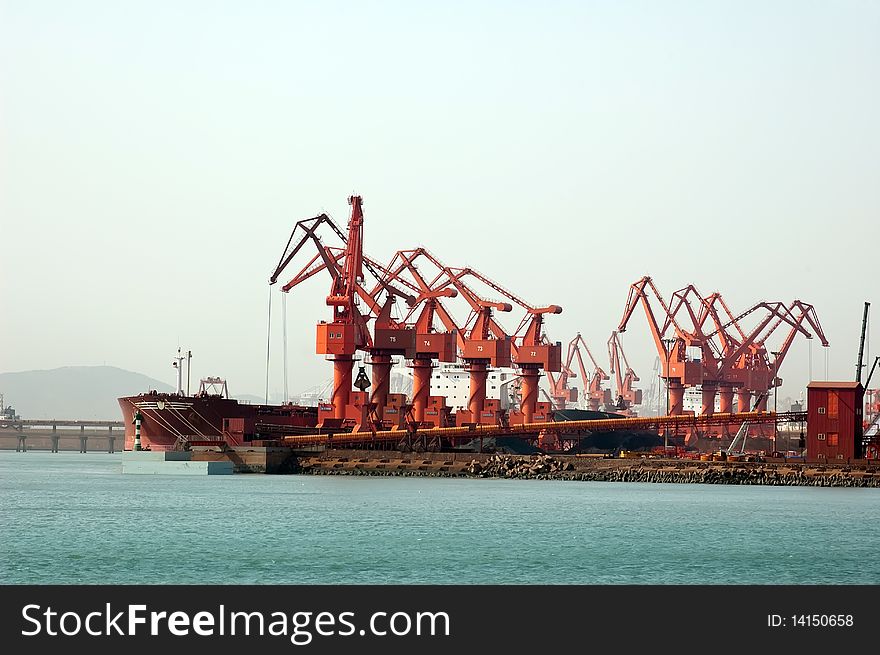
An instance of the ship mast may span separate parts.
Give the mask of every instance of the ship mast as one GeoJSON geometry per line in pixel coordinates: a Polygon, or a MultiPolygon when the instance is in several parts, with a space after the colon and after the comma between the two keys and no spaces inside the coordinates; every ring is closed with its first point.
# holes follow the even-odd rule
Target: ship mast
{"type": "Polygon", "coordinates": [[[191,368],[191,361],[192,355],[191,350],[188,350],[186,355],[187,363],[187,382],[186,395],[190,397],[190,390],[191,368]]]}
{"type": "Polygon", "coordinates": [[[181,354],[181,349],[178,348],[177,356],[174,358],[173,365],[176,370],[177,375],[176,378],[176,393],[179,397],[183,395],[182,366],[182,361],[187,357],[181,354]]]}

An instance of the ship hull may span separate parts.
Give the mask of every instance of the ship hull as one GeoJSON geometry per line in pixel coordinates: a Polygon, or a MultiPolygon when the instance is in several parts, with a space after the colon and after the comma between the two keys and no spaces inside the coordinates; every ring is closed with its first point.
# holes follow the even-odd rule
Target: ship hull
{"type": "Polygon", "coordinates": [[[188,396],[176,394],[150,392],[138,395],[117,398],[125,425],[125,450],[133,450],[135,438],[135,413],[141,414],[140,448],[158,451],[181,449],[189,442],[217,441],[237,446],[260,436],[260,430],[277,426],[309,429],[317,424],[317,408],[289,405],[246,404],[217,395],[188,396]]]}

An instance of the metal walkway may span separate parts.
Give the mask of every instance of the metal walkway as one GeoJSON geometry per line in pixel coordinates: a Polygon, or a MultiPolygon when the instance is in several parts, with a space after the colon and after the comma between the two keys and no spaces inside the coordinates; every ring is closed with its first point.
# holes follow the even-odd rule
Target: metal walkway
{"type": "Polygon", "coordinates": [[[486,424],[416,430],[393,430],[368,432],[323,434],[293,435],[283,437],[284,444],[299,448],[336,445],[369,444],[439,438],[454,441],[465,441],[477,438],[504,437],[534,437],[542,433],[568,434],[576,432],[626,430],[660,430],[666,428],[700,428],[713,425],[739,424],[745,421],[754,424],[781,422],[806,422],[806,413],[794,412],[775,414],[771,412],[746,412],[697,416],[686,415],[567,421],[557,422],[539,422],[507,427],[486,424]]]}

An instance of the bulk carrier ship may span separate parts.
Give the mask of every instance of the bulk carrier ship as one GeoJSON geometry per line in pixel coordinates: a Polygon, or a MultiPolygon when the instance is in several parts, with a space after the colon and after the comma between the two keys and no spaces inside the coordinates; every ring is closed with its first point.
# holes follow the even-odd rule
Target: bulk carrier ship
{"type": "Polygon", "coordinates": [[[140,420],[140,444],[142,449],[155,451],[182,450],[197,443],[224,443],[230,446],[242,445],[276,429],[283,429],[284,433],[312,432],[317,423],[317,408],[287,403],[279,405],[245,403],[229,397],[226,380],[215,376],[201,379],[198,392],[194,395],[184,394],[182,382],[182,356],[178,353],[174,365],[177,370],[177,391],[169,393],[153,390],[137,395],[117,398],[125,425],[125,450],[134,450],[138,416],[140,420]]]}

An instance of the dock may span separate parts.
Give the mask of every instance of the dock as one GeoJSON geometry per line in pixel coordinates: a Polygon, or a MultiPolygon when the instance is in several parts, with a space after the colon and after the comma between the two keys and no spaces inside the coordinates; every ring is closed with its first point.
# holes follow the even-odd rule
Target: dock
{"type": "Polygon", "coordinates": [[[122,461],[122,474],[155,475],[159,474],[186,475],[231,475],[234,471],[233,461],[216,461],[194,460],[192,451],[124,451],[122,461]]]}

